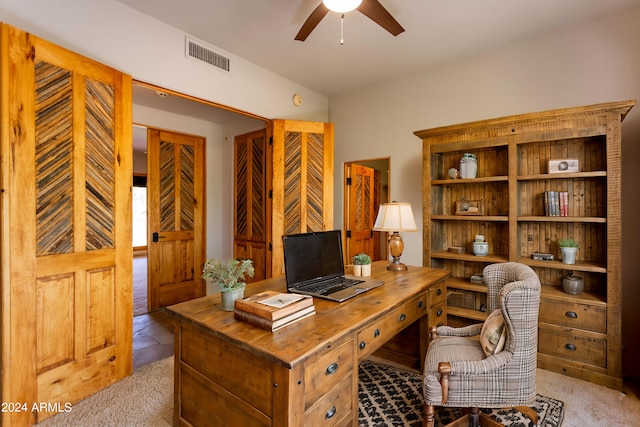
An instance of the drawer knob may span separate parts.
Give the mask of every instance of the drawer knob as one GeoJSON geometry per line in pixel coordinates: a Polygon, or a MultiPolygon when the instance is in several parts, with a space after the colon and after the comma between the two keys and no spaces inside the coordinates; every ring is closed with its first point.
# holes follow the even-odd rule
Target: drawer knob
{"type": "Polygon", "coordinates": [[[437,288],[436,294],[437,296],[441,296],[442,294],[442,290],[440,287],[438,290],[437,288]]]}
{"type": "Polygon", "coordinates": [[[442,316],[443,312],[443,309],[441,308],[439,308],[436,313],[436,314],[438,317],[442,316]]]}
{"type": "Polygon", "coordinates": [[[334,362],[327,367],[325,371],[325,375],[331,375],[335,373],[338,369],[338,364],[334,362]]]}
{"type": "Polygon", "coordinates": [[[424,303],[423,301],[419,301],[418,304],[418,308],[422,308],[424,307],[424,303]]]}
{"type": "Polygon", "coordinates": [[[336,406],[332,406],[330,410],[326,413],[325,418],[325,419],[329,419],[333,417],[336,414],[337,410],[336,406]]]}
{"type": "Polygon", "coordinates": [[[565,316],[571,318],[576,318],[578,317],[577,313],[572,311],[569,311],[565,313],[565,316]]]}
{"type": "Polygon", "coordinates": [[[565,349],[569,350],[570,351],[574,351],[576,350],[576,346],[574,344],[568,343],[564,345],[565,349]]]}
{"type": "Polygon", "coordinates": [[[360,351],[361,350],[365,350],[363,349],[367,346],[366,345],[365,341],[361,341],[359,344],[360,351]]]}
{"type": "Polygon", "coordinates": [[[398,320],[401,322],[405,320],[406,319],[406,315],[403,313],[399,316],[398,320]]]}
{"type": "Polygon", "coordinates": [[[374,338],[378,337],[380,334],[381,333],[379,329],[377,327],[374,331],[374,338]]]}

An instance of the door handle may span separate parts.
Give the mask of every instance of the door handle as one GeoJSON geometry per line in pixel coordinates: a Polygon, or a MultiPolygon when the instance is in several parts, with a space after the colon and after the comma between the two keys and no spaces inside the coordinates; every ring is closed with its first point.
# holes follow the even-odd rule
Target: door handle
{"type": "Polygon", "coordinates": [[[159,234],[158,232],[154,232],[152,235],[152,240],[155,244],[156,243],[159,241],[159,234]]]}

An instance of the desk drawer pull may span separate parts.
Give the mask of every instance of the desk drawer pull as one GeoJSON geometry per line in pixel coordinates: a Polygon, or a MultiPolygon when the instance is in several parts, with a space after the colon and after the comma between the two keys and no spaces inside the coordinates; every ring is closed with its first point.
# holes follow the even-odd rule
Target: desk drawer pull
{"type": "Polygon", "coordinates": [[[398,320],[401,322],[405,320],[406,319],[406,315],[403,313],[399,316],[398,320]]]}
{"type": "Polygon", "coordinates": [[[424,303],[423,301],[419,301],[418,304],[418,308],[422,308],[424,307],[424,303]]]}
{"type": "Polygon", "coordinates": [[[443,312],[443,309],[441,308],[439,308],[436,313],[436,316],[442,316],[443,312]]]}
{"type": "Polygon", "coordinates": [[[332,406],[330,410],[326,413],[325,418],[325,419],[329,419],[333,417],[336,414],[337,410],[336,406],[332,406]]]}
{"type": "Polygon", "coordinates": [[[338,364],[334,362],[327,367],[325,371],[325,375],[331,375],[335,373],[338,369],[338,364]]]}
{"type": "Polygon", "coordinates": [[[376,338],[381,335],[379,334],[381,333],[379,329],[377,327],[374,331],[374,338],[376,338]]]}
{"type": "Polygon", "coordinates": [[[365,341],[361,341],[359,344],[359,346],[360,350],[364,350],[366,346],[366,345],[365,341]]]}
{"type": "Polygon", "coordinates": [[[576,350],[576,346],[574,344],[568,343],[564,345],[565,349],[569,350],[570,351],[574,351],[576,350]]]}
{"type": "Polygon", "coordinates": [[[441,296],[442,294],[442,289],[440,288],[438,288],[436,292],[437,297],[438,296],[441,296]]]}
{"type": "Polygon", "coordinates": [[[567,311],[565,314],[566,317],[571,318],[578,318],[578,314],[572,311],[567,311]]]}

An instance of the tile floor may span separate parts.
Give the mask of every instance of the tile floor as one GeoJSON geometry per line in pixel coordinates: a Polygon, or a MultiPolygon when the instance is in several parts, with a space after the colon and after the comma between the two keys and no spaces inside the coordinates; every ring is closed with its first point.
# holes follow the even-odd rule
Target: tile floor
{"type": "Polygon", "coordinates": [[[174,355],[173,318],[166,310],[162,309],[150,313],[144,314],[133,317],[133,368],[135,369],[139,367],[170,356],[174,355]]]}

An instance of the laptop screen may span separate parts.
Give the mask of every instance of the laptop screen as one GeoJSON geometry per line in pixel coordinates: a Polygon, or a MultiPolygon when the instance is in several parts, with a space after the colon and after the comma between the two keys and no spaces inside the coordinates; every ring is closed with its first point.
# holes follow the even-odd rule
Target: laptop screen
{"type": "Polygon", "coordinates": [[[334,230],[290,235],[283,236],[286,281],[288,286],[320,278],[340,276],[344,274],[344,269],[340,230],[334,230]]]}

